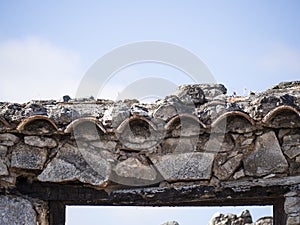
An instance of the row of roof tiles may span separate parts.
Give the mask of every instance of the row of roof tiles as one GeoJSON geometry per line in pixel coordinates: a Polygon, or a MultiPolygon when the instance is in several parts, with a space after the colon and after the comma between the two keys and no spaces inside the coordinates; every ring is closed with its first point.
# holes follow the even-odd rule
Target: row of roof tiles
{"type": "MultiPolygon", "coordinates": [[[[17,126],[14,126],[9,123],[3,118],[0,117],[0,127],[2,131],[16,131],[22,133],[26,133],[27,128],[32,124],[38,121],[42,121],[47,123],[52,129],[45,132],[46,133],[71,133],[74,128],[83,123],[89,122],[95,124],[103,133],[114,132],[122,132],[131,121],[142,121],[150,126],[153,130],[158,130],[156,123],[145,117],[137,115],[134,115],[124,120],[118,127],[114,128],[105,127],[99,119],[94,117],[82,117],[77,119],[73,121],[64,128],[59,128],[55,122],[47,116],[43,115],[34,115],[23,119],[17,126]]],[[[201,128],[207,129],[217,127],[221,121],[230,117],[239,117],[244,119],[249,125],[254,126],[259,126],[274,127],[272,123],[273,119],[277,116],[281,115],[285,116],[289,120],[297,120],[295,121],[290,121],[293,126],[291,127],[300,127],[300,112],[295,108],[291,106],[286,105],[282,105],[275,108],[266,114],[262,120],[255,120],[250,116],[246,113],[241,111],[234,111],[226,112],[222,114],[218,117],[209,125],[204,124],[199,118],[192,114],[179,114],[173,117],[164,125],[164,129],[168,130],[172,129],[173,125],[178,122],[179,119],[187,119],[196,123],[198,123],[201,128]],[[290,116],[292,113],[293,117],[290,116]]]]}

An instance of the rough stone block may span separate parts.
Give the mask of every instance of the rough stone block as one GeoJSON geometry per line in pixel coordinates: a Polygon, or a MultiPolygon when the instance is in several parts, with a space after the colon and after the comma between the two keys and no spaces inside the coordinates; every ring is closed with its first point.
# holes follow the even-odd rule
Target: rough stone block
{"type": "Polygon", "coordinates": [[[286,155],[291,159],[292,159],[300,155],[300,135],[298,134],[294,135],[287,135],[283,137],[282,149],[283,149],[285,155],[286,155]]]}
{"type": "Polygon", "coordinates": [[[297,214],[299,215],[293,216],[288,216],[286,225],[299,225],[300,223],[300,213],[297,214]]]}
{"type": "Polygon", "coordinates": [[[148,180],[155,180],[157,176],[157,174],[153,166],[147,165],[142,164],[142,162],[136,158],[128,158],[128,159],[121,162],[116,165],[115,170],[116,174],[119,176],[128,178],[132,178],[148,180]]]}
{"type": "Polygon", "coordinates": [[[35,147],[23,144],[24,143],[19,143],[13,148],[11,162],[11,167],[23,169],[42,169],[46,160],[47,160],[47,150],[43,148],[35,147]]]}
{"type": "Polygon", "coordinates": [[[19,139],[16,135],[8,133],[2,133],[4,134],[0,134],[0,142],[10,141],[14,143],[16,143],[20,140],[19,139]]]}
{"type": "Polygon", "coordinates": [[[47,137],[33,136],[25,136],[24,139],[25,144],[27,144],[29,145],[43,148],[44,147],[53,148],[57,146],[57,144],[55,140],[51,138],[47,137]]]}
{"type": "Polygon", "coordinates": [[[6,165],[2,159],[0,159],[0,176],[4,176],[9,175],[8,170],[6,165]]]}
{"type": "Polygon", "coordinates": [[[262,135],[257,138],[255,144],[254,151],[249,154],[244,160],[244,164],[245,174],[251,176],[261,176],[266,175],[272,173],[281,173],[285,172],[288,168],[288,164],[282,152],[279,144],[274,132],[271,131],[262,135]]]}
{"type": "Polygon", "coordinates": [[[157,156],[149,157],[155,166],[164,178],[169,181],[186,180],[193,180],[210,179],[212,170],[212,166],[214,158],[214,154],[210,153],[204,153],[197,152],[193,153],[189,153],[173,154],[161,156],[157,156]]]}
{"type": "Polygon", "coordinates": [[[8,147],[6,146],[0,145],[0,158],[5,158],[5,157],[7,153],[8,147]]]}
{"type": "Polygon", "coordinates": [[[300,197],[296,196],[292,197],[286,197],[285,200],[284,207],[285,211],[287,214],[298,213],[300,212],[300,197]]]}
{"type": "Polygon", "coordinates": [[[109,163],[101,154],[97,155],[95,152],[83,151],[85,150],[79,151],[78,147],[68,144],[66,144],[60,148],[57,155],[46,167],[43,171],[38,177],[38,180],[45,182],[62,182],[78,180],[84,183],[100,186],[105,186],[107,181],[110,174],[111,168],[109,163]]]}
{"type": "Polygon", "coordinates": [[[179,154],[177,153],[194,152],[192,151],[196,150],[197,138],[167,138],[169,139],[165,139],[162,143],[162,151],[165,153],[174,153],[179,154]]]}
{"type": "Polygon", "coordinates": [[[221,180],[225,180],[232,176],[233,174],[240,165],[242,160],[243,156],[242,154],[239,154],[235,156],[226,160],[226,162],[220,165],[218,165],[218,156],[216,157],[214,165],[214,173],[217,178],[221,180]]]}
{"type": "Polygon", "coordinates": [[[5,225],[36,225],[37,223],[36,213],[30,201],[27,200],[20,197],[12,196],[6,196],[0,195],[0,224],[5,225]]]}

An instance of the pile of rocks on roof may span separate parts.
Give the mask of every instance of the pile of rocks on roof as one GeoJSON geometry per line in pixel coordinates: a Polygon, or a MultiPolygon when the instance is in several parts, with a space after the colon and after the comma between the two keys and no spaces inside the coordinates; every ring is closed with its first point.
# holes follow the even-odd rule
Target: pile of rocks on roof
{"type": "MultiPolygon", "coordinates": [[[[212,218],[208,224],[209,225],[272,225],[273,223],[273,218],[271,217],[263,217],[259,219],[255,222],[252,221],[252,217],[249,211],[248,210],[244,210],[241,214],[237,215],[229,213],[227,214],[216,213],[212,218]]],[[[169,221],[162,224],[160,225],[179,225],[179,223],[175,221],[169,221]]]]}

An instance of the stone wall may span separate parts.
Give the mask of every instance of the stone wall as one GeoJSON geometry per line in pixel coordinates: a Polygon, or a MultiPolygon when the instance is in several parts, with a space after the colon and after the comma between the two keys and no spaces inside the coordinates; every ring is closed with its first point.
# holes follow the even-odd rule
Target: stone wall
{"type": "Polygon", "coordinates": [[[271,204],[276,205],[274,218],[276,224],[300,225],[300,82],[289,82],[277,85],[262,93],[252,93],[248,96],[227,96],[224,85],[186,85],[179,87],[176,93],[152,104],[143,104],[135,100],[127,100],[116,102],[106,100],[84,99],[71,99],[65,95],[64,101],[34,101],[24,104],[0,103],[0,224],[31,224],[63,224],[63,221],[57,222],[57,216],[61,211],[64,215],[64,204],[137,205],[210,205],[271,204]]]}

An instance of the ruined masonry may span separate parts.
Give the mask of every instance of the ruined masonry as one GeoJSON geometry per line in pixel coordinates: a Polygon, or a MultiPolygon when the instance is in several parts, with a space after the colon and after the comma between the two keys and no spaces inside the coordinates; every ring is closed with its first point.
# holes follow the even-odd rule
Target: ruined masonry
{"type": "Polygon", "coordinates": [[[65,205],[97,205],[174,206],[273,205],[274,209],[273,221],[275,225],[300,225],[300,81],[281,83],[261,93],[251,93],[247,96],[229,96],[226,89],[222,84],[200,84],[180,86],[175,93],[151,104],[143,104],[136,100],[114,101],[89,99],[72,99],[65,95],[64,101],[34,101],[24,104],[0,103],[0,225],[16,225],[20,224],[33,225],[65,225],[65,205]]]}

